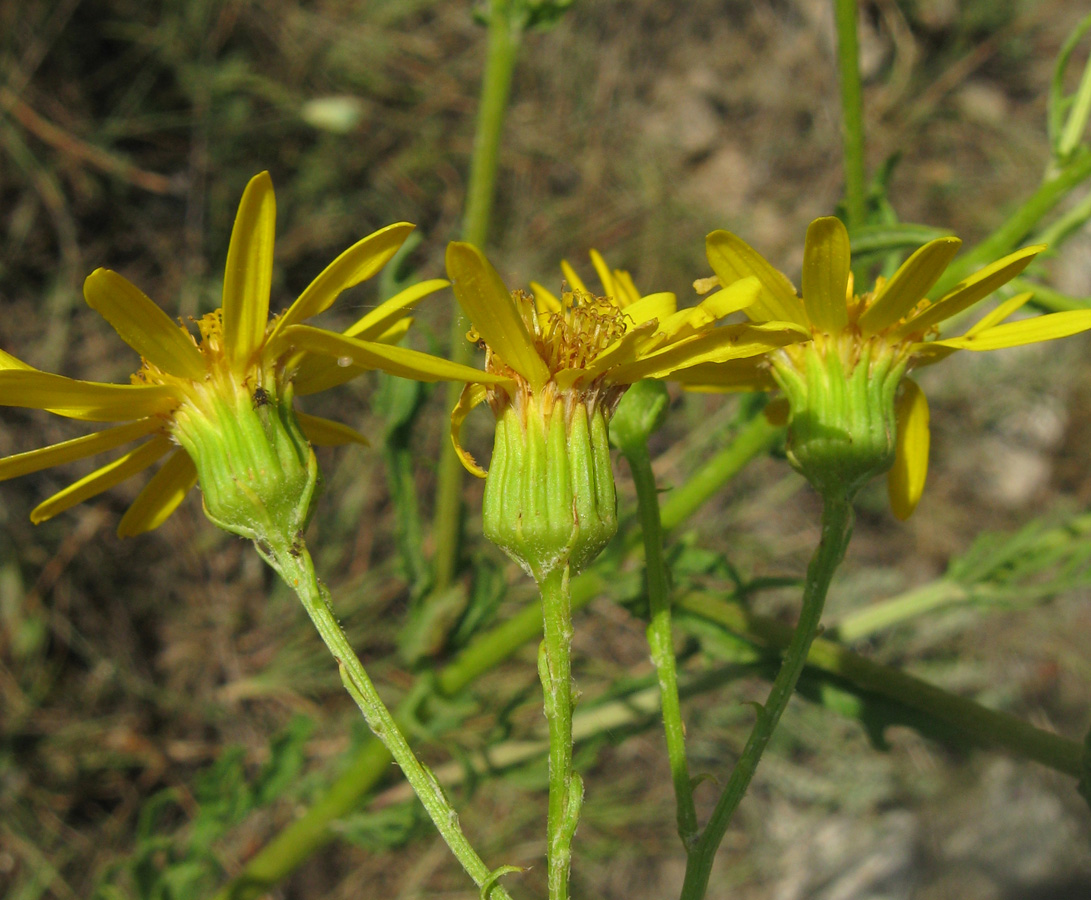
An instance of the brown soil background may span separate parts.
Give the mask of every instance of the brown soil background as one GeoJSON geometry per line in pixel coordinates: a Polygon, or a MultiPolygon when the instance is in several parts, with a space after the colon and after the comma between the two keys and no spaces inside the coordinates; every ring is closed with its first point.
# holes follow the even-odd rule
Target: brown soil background
{"type": "MultiPolygon", "coordinates": [[[[413,257],[422,278],[441,274],[444,244],[457,235],[485,42],[463,2],[248,2],[27,1],[0,6],[0,346],[43,369],[85,378],[125,380],[137,363],[81,300],[82,278],[99,264],[120,270],[175,315],[215,308],[234,206],[248,177],[268,167],[277,187],[279,233],[273,307],[285,306],[335,254],[372,229],[402,218],[418,224],[424,240],[413,257]],[[309,101],[350,96],[358,119],[342,134],[308,125],[309,101]]],[[[249,548],[208,525],[194,496],[155,534],[119,542],[113,529],[140,484],[127,484],[36,528],[28,510],[90,467],[72,466],[3,484],[0,508],[0,894],[14,898],[81,898],[136,845],[141,811],[162,788],[175,788],[181,804],[163,832],[186,837],[196,775],[237,745],[251,773],[270,755],[270,738],[301,712],[315,721],[302,778],[213,847],[229,873],[305,805],[347,748],[353,711],[305,618],[249,548]]],[[[514,83],[489,252],[511,284],[557,281],[562,256],[590,275],[585,253],[595,246],[648,290],[674,290],[687,301],[693,278],[705,275],[703,236],[715,227],[734,230],[797,278],[806,223],[833,210],[841,192],[839,114],[830,5],[820,0],[582,2],[553,29],[527,36],[514,83]]],[[[879,753],[856,722],[795,701],[726,840],[708,897],[748,900],[1065,900],[1091,896],[1091,817],[1068,779],[998,754],[958,752],[899,727],[879,753]]],[[[1035,188],[1048,162],[1044,104],[1056,53],[1085,10],[1062,0],[880,0],[862,5],[861,35],[870,170],[900,153],[889,196],[902,219],[950,229],[972,245],[1035,188]]],[[[985,528],[1001,532],[1078,512],[1090,500],[1086,339],[974,358],[966,354],[922,375],[933,412],[932,468],[924,502],[908,524],[894,522],[878,484],[863,497],[854,543],[830,600],[830,618],[936,578],[985,528]]],[[[1088,724],[1090,614],[1085,589],[938,613],[876,636],[864,649],[873,656],[1079,740],[1088,724]]],[[[321,456],[328,486],[311,540],[345,622],[384,692],[395,698],[411,677],[393,652],[407,602],[391,539],[393,516],[379,453],[347,448],[321,456]]],[[[574,896],[641,899],[676,896],[682,869],[661,737],[652,729],[586,755],[587,805],[577,840],[574,896]]],[[[780,459],[754,463],[677,536],[726,556],[745,574],[799,576],[817,535],[818,502],[780,459]]],[[[419,838],[388,852],[337,842],[273,892],[278,898],[475,897],[438,840],[419,828],[419,838]]],[[[466,828],[488,860],[534,866],[514,889],[544,896],[542,772],[534,768],[456,794],[466,828]]],[[[577,677],[588,699],[619,679],[650,671],[640,623],[603,598],[577,622],[577,677]]],[[[436,764],[498,732],[497,711],[506,708],[515,737],[539,726],[530,648],[473,689],[481,710],[424,755],[436,764]]],[[[723,775],[746,736],[746,700],[762,696],[761,682],[746,679],[686,705],[694,771],[723,775]]],[[[661,485],[677,484],[706,456],[737,408],[733,399],[679,396],[655,463],[661,485]]],[[[0,410],[0,453],[7,455],[80,433],[46,414],[0,410]]],[[[1053,286],[1080,297],[1091,294],[1091,235],[1086,229],[1045,265],[1053,286]]],[[[363,379],[306,407],[382,434],[368,403],[376,381],[363,379]]],[[[420,495],[428,507],[447,413],[435,391],[416,441],[420,495]]],[[[412,345],[442,343],[453,302],[448,294],[422,306],[412,345]]],[[[345,324],[375,300],[374,285],[348,292],[326,324],[345,324]]],[[[477,485],[467,485],[469,550],[503,565],[476,530],[477,485]]],[[[792,591],[761,595],[759,608],[792,616],[792,591]]],[[[518,574],[506,568],[511,605],[530,597],[518,574]]],[[[623,463],[618,466],[622,511],[634,503],[623,463]]],[[[482,418],[469,438],[484,453],[488,426],[482,418]]]]}

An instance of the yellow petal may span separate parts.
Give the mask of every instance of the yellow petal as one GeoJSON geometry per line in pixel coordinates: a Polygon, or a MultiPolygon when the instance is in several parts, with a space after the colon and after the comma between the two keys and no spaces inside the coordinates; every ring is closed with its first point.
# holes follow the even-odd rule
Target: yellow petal
{"type": "Polygon", "coordinates": [[[159,385],[135,385],[109,384],[81,381],[35,370],[3,369],[0,373],[0,405],[48,410],[64,415],[89,421],[124,421],[170,411],[178,402],[171,387],[159,385]]]}
{"type": "Polygon", "coordinates": [[[372,339],[378,342],[389,344],[396,344],[406,335],[413,321],[413,317],[406,317],[396,322],[380,334],[372,339]]]}
{"type": "Polygon", "coordinates": [[[559,299],[551,292],[539,283],[533,281],[529,284],[535,298],[535,304],[537,309],[540,313],[544,312],[551,313],[561,312],[563,307],[559,299]]]}
{"type": "Polygon", "coordinates": [[[204,378],[206,367],[202,356],[191,336],[142,292],[122,276],[110,270],[100,268],[91,273],[84,282],[84,295],[88,304],[105,318],[124,341],[142,357],[170,374],[198,381],[204,378]]]}
{"type": "Polygon", "coordinates": [[[680,311],[660,324],[659,332],[674,341],[690,337],[703,331],[727,315],[753,306],[758,299],[761,289],[760,284],[756,278],[748,277],[739,280],[706,298],[694,307],[680,311]]]}
{"type": "Polygon", "coordinates": [[[837,334],[844,330],[847,323],[847,292],[850,269],[850,249],[848,233],[843,223],[835,217],[823,217],[813,221],[808,228],[805,241],[802,281],[803,302],[810,320],[818,329],[826,333],[837,334]]]}
{"type": "Polygon", "coordinates": [[[622,270],[614,270],[614,288],[616,292],[615,299],[622,308],[626,309],[642,298],[629,272],[622,270]]]}
{"type": "Polygon", "coordinates": [[[25,371],[39,371],[28,364],[5,352],[0,349],[0,370],[9,369],[15,369],[25,371]]]}
{"type": "Polygon", "coordinates": [[[708,235],[706,242],[707,257],[710,265],[725,288],[748,275],[757,277],[762,287],[761,295],[748,312],[753,320],[787,321],[806,327],[810,325],[803,307],[790,281],[740,238],[726,231],[715,231],[708,235]]]}
{"type": "Polygon", "coordinates": [[[601,255],[597,250],[593,249],[590,252],[591,262],[597,273],[603,288],[603,296],[610,298],[616,298],[617,292],[612,272],[601,255]]]}
{"type": "Polygon", "coordinates": [[[957,253],[961,245],[961,240],[953,236],[933,240],[916,250],[899,268],[877,293],[873,303],[860,318],[859,323],[865,337],[875,334],[892,325],[908,314],[928,293],[957,253]]]}
{"type": "Polygon", "coordinates": [[[669,379],[685,386],[687,390],[709,392],[742,391],[762,391],[776,389],[776,383],[761,357],[752,357],[720,363],[702,363],[670,372],[669,379]]]}
{"type": "Polygon", "coordinates": [[[721,326],[705,334],[676,343],[611,373],[611,379],[616,383],[630,383],[645,378],[665,378],[677,370],[703,363],[724,362],[728,360],[761,355],[772,349],[800,341],[803,336],[800,327],[783,322],[721,326]]]}
{"type": "Polygon", "coordinates": [[[931,306],[899,328],[895,335],[904,337],[913,334],[919,334],[972,306],[1015,277],[1027,267],[1035,255],[1045,249],[1045,245],[1035,245],[1015,252],[987,266],[965,279],[931,306]]]}
{"type": "Polygon", "coordinates": [[[936,346],[977,351],[988,351],[1058,339],[1091,329],[1091,310],[1074,310],[1044,315],[994,326],[974,333],[967,333],[963,337],[930,342],[930,346],[936,346]]]}
{"type": "Polygon", "coordinates": [[[177,508],[197,482],[197,471],[191,459],[184,450],[177,449],[148,482],[121,519],[117,531],[119,537],[132,537],[159,527],[177,508]]]}
{"type": "Polygon", "coordinates": [[[676,296],[669,292],[660,292],[643,297],[624,307],[627,327],[631,328],[653,320],[662,323],[677,312],[677,303],[676,296]]]}
{"type": "Polygon", "coordinates": [[[147,468],[172,449],[173,445],[169,439],[159,435],[111,463],[99,469],[61,491],[38,506],[31,513],[31,519],[36,525],[77,504],[99,494],[147,468]]]}
{"type": "Polygon", "coordinates": [[[999,324],[1023,306],[1034,296],[1034,292],[1025,292],[1008,299],[1000,304],[976,323],[967,331],[965,336],[973,335],[999,324]]]}
{"type": "Polygon", "coordinates": [[[628,331],[624,336],[606,348],[583,370],[563,370],[554,377],[563,388],[569,386],[581,378],[593,379],[606,372],[632,363],[643,355],[642,349],[655,330],[655,323],[650,321],[637,326],[628,331]],[[568,378],[564,377],[566,371],[581,372],[579,376],[573,379],[566,385],[568,378]]]}
{"type": "Polygon", "coordinates": [[[924,394],[914,381],[904,378],[896,405],[897,428],[895,461],[888,475],[888,493],[894,515],[900,520],[907,520],[917,506],[924,489],[927,474],[930,437],[928,404],[924,394]]]}
{"type": "Polygon", "coordinates": [[[480,251],[468,243],[453,242],[448,245],[446,256],[447,271],[459,303],[482,339],[505,363],[525,378],[535,390],[539,388],[549,379],[549,372],[537,351],[524,322],[500,276],[480,251]]]}
{"type": "Polygon", "coordinates": [[[267,326],[272,275],[276,211],[272,182],[268,172],[263,172],[251,179],[244,192],[235,220],[228,250],[224,281],[222,306],[224,347],[236,368],[246,367],[263,340],[267,326]]]}
{"type": "Polygon", "coordinates": [[[566,260],[562,260],[560,264],[564,278],[567,283],[570,290],[576,291],[587,294],[590,294],[582,280],[570,264],[566,260]]]}
{"type": "Polygon", "coordinates": [[[60,443],[0,459],[0,480],[5,480],[95,455],[148,435],[163,425],[159,418],[149,417],[60,443]]]}
{"type": "Polygon", "coordinates": [[[452,412],[451,421],[451,438],[457,455],[467,471],[480,478],[485,478],[487,473],[463,447],[461,443],[461,430],[465,419],[472,410],[487,398],[487,390],[485,386],[480,384],[467,384],[461,394],[458,402],[452,412]]]}
{"type": "Polygon", "coordinates": [[[399,249],[415,226],[402,222],[385,227],[364,238],[342,253],[318,275],[278,321],[271,336],[276,336],[289,326],[300,323],[328,309],[343,291],[370,278],[380,271],[399,249]]]}
{"type": "Polygon", "coordinates": [[[446,279],[431,279],[411,286],[403,290],[368,313],[343,332],[346,336],[359,338],[363,340],[374,340],[404,316],[425,297],[450,285],[446,279]]]}
{"type": "Polygon", "coordinates": [[[426,382],[446,380],[484,383],[511,384],[511,379],[406,348],[374,342],[366,342],[309,326],[296,325],[285,331],[283,337],[296,348],[323,355],[368,369],[380,369],[394,375],[426,382]]]}
{"type": "Polygon", "coordinates": [[[351,443],[355,443],[365,446],[370,446],[370,441],[358,431],[345,424],[332,420],[307,414],[296,410],[295,415],[304,434],[311,443],[316,446],[340,446],[351,443]]]}

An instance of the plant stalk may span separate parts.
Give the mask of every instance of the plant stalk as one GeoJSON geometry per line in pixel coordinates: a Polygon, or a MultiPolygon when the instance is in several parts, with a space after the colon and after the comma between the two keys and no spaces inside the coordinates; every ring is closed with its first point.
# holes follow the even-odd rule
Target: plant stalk
{"type": "MultiPolygon", "coordinates": [[[[489,5],[487,51],[462,230],[462,239],[480,248],[485,245],[495,195],[502,130],[524,23],[523,15],[514,10],[509,0],[492,0],[489,5]]],[[[433,561],[433,589],[440,593],[449,586],[457,571],[461,528],[463,469],[450,441],[444,441],[438,466],[436,502],[433,523],[435,546],[433,561]]],[[[449,340],[449,359],[464,364],[471,363],[472,346],[465,336],[469,325],[456,307],[449,340]]],[[[446,409],[455,409],[463,386],[452,381],[446,389],[446,409]]]]}
{"type": "Polygon", "coordinates": [[[715,856],[733,814],[744,796],[764,751],[785,709],[803,669],[811,646],[817,634],[825,600],[832,577],[843,558],[851,536],[853,517],[851,502],[846,498],[832,494],[824,497],[821,538],[808,568],[800,617],[765,705],[758,709],[757,720],[713,814],[688,857],[681,896],[682,900],[702,900],[706,892],[715,856]]]}
{"type": "Polygon", "coordinates": [[[451,850],[478,887],[490,889],[490,896],[503,900],[511,900],[510,895],[495,880],[493,873],[469,843],[460,826],[457,813],[451,805],[433,775],[417,758],[394,718],[383,702],[335,616],[327,589],[318,580],[307,548],[296,545],[273,548],[269,558],[285,582],[295,591],[324,642],[338,663],[342,681],[362,712],[370,729],[398,764],[437,829],[451,850]]]}
{"type": "Polygon", "coordinates": [[[662,534],[657,490],[646,441],[639,439],[621,443],[622,451],[629,463],[636,491],[645,551],[649,621],[646,632],[659,683],[662,714],[669,761],[676,801],[676,817],[679,836],[687,852],[693,847],[698,831],[692,784],[685,751],[685,728],[680,706],[676,655],[674,649],[670,590],[665,562],[663,557],[662,534]]]}
{"type": "Polygon", "coordinates": [[[857,25],[857,0],[834,0],[842,116],[846,223],[849,229],[863,225],[866,219],[866,178],[864,152],[864,133],[857,25]]]}
{"type": "Polygon", "coordinates": [[[571,669],[571,646],[572,630],[569,568],[568,564],[552,569],[539,583],[542,600],[544,630],[539,655],[539,673],[542,684],[549,739],[549,794],[547,828],[548,894],[550,900],[568,900],[572,842],[578,822],[583,796],[582,778],[574,772],[572,718],[574,704],[571,669]]]}

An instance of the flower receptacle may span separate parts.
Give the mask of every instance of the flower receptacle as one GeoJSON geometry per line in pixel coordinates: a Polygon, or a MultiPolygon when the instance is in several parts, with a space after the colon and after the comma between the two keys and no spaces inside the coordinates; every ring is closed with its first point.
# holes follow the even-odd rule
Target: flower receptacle
{"type": "Polygon", "coordinates": [[[573,575],[594,560],[617,531],[616,500],[605,413],[600,405],[585,403],[571,396],[557,398],[547,406],[539,397],[527,396],[525,402],[508,404],[498,416],[493,456],[486,482],[483,509],[484,534],[540,582],[552,572],[567,565],[573,575]]]}
{"type": "Polygon", "coordinates": [[[199,402],[186,403],[176,414],[172,433],[194,461],[207,517],[219,527],[265,546],[291,545],[309,522],[319,476],[315,455],[301,429],[293,409],[291,386],[278,393],[272,377],[269,384],[256,387],[252,393],[237,384],[234,390],[208,390],[199,402]]]}
{"type": "Polygon", "coordinates": [[[895,403],[897,388],[905,369],[905,362],[887,348],[868,344],[856,353],[844,353],[836,339],[810,343],[791,355],[781,354],[774,362],[774,375],[789,401],[790,415],[788,424],[787,453],[789,461],[824,497],[851,500],[869,480],[888,471],[894,463],[897,434],[895,403]]]}

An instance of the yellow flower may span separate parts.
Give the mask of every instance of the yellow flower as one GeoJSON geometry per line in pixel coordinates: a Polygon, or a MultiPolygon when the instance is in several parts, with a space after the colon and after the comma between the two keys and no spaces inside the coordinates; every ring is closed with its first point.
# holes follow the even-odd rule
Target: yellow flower
{"type": "MultiPolygon", "coordinates": [[[[955,236],[931,241],[913,253],[889,280],[880,277],[871,291],[858,296],[853,291],[848,232],[837,218],[817,218],[807,230],[800,297],[788,279],[741,239],[725,231],[715,231],[707,237],[707,258],[721,286],[756,277],[761,284],[759,299],[744,311],[750,318],[785,320],[807,329],[814,340],[785,347],[769,356],[773,370],[762,378],[727,366],[701,366],[686,375],[690,387],[715,390],[772,387],[770,375],[792,400],[814,382],[816,369],[833,367],[848,379],[859,366],[873,382],[882,380],[891,398],[895,432],[892,460],[886,462],[890,498],[895,515],[904,520],[912,513],[923,491],[928,462],[929,437],[927,400],[914,381],[901,378],[907,370],[939,361],[957,350],[993,350],[1060,338],[1091,328],[1091,310],[1070,311],[1005,322],[1033,296],[1026,292],[1003,302],[960,337],[940,338],[937,326],[970,308],[1019,274],[1045,246],[1039,245],[1018,250],[972,274],[934,301],[926,298],[962,244],[955,236]]],[[[794,401],[790,425],[799,423],[794,401]]]]}
{"type": "Polygon", "coordinates": [[[626,271],[610,270],[597,252],[590,253],[605,295],[591,293],[568,263],[561,262],[568,288],[559,297],[533,282],[533,296],[509,290],[481,252],[469,244],[451,243],[447,249],[447,268],[457,299],[472,324],[471,339],[481,341],[486,351],[486,372],[503,377],[502,382],[469,384],[452,418],[452,435],[466,468],[481,478],[486,474],[459,445],[460,424],[471,409],[487,399],[498,417],[509,404],[524,409],[531,397],[547,411],[556,403],[582,403],[591,409],[602,408],[608,418],[627,386],[642,379],[672,379],[694,366],[740,360],[753,370],[760,355],[804,338],[806,331],[785,321],[723,325],[721,319],[747,308],[759,298],[760,283],[754,278],[741,278],[691,308],[678,310],[674,293],[661,292],[642,296],[626,271]]]}
{"type": "Polygon", "coordinates": [[[121,519],[118,534],[128,537],[157,527],[172,513],[199,478],[193,451],[202,434],[198,422],[223,421],[235,410],[256,409],[284,400],[291,428],[319,446],[366,440],[347,425],[291,411],[291,394],[311,394],[344,382],[367,368],[381,367],[388,354],[399,360],[413,351],[388,345],[403,336],[411,321],[407,314],[421,298],[447,285],[442,278],[414,285],[367,314],[344,333],[372,350],[368,362],[356,363],[298,351],[283,335],[288,328],[329,308],[340,292],[373,276],[389,261],[414,227],[407,223],[392,224],[359,241],[330,264],[282,315],[269,319],[276,204],[268,172],[252,178],[241,200],[228,249],[222,307],[198,321],[199,342],[185,326],[175,322],[135,286],[113,271],[98,268],[84,282],[85,299],[143,359],[130,384],[106,384],[76,380],[44,372],[0,351],[0,405],[43,409],[82,421],[125,423],[56,445],[0,459],[0,479],[11,478],[94,455],[141,439],[139,446],[49,498],[32,512],[32,521],[41,522],[166,459],[121,519]]]}

